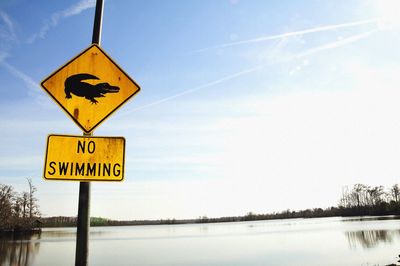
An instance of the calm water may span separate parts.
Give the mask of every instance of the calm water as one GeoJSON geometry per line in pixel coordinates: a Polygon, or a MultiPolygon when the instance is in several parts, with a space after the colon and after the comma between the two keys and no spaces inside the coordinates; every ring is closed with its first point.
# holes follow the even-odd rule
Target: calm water
{"type": "MultiPolygon", "coordinates": [[[[396,258],[400,251],[400,221],[390,217],[365,217],[348,219],[342,218],[327,218],[280,220],[232,223],[181,225],[106,227],[91,227],[89,265],[182,265],[188,266],[201,265],[273,265],[341,265],[384,265],[396,262],[396,258]]],[[[0,239],[0,265],[36,265],[41,266],[74,265],[76,228],[58,228],[56,229],[44,229],[40,235],[36,235],[20,240],[0,239]]]]}

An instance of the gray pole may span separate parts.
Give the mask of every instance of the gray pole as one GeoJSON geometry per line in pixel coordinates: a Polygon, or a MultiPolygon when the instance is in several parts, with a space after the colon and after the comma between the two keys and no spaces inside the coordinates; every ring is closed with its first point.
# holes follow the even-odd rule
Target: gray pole
{"type": "Polygon", "coordinates": [[[80,182],[79,195],[78,215],[77,230],[76,248],[75,261],[75,266],[86,266],[88,261],[88,244],[90,221],[90,216],[89,212],[90,204],[90,182],[80,182]]]}
{"type": "MultiPolygon", "coordinates": [[[[90,220],[90,182],[80,182],[78,211],[77,232],[76,246],[75,263],[76,266],[86,266],[88,263],[88,252],[90,220]]],[[[94,24],[93,30],[92,43],[100,45],[101,36],[102,20],[102,16],[104,3],[103,0],[97,0],[96,5],[94,24]]],[[[92,136],[92,133],[83,133],[84,136],[92,136]]]]}

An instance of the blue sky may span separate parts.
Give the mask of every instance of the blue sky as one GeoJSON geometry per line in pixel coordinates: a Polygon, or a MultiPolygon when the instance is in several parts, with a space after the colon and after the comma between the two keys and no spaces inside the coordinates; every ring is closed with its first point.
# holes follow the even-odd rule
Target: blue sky
{"type": "MultiPolygon", "coordinates": [[[[390,186],[400,181],[400,133],[399,52],[400,36],[399,1],[247,1],[241,0],[139,1],[105,0],[101,47],[142,87],[141,92],[95,130],[94,134],[100,136],[124,136],[127,142],[125,181],[120,183],[93,183],[91,215],[120,219],[191,218],[204,215],[211,216],[243,215],[250,211],[258,213],[336,205],[343,187],[359,183],[390,186]]],[[[77,214],[78,182],[45,181],[42,176],[47,135],[51,133],[81,135],[81,131],[39,86],[42,80],[70,59],[90,45],[94,13],[94,0],[43,1],[7,0],[0,2],[0,132],[0,183],[13,185],[18,191],[27,190],[26,176],[33,179],[44,216],[77,214]]]]}

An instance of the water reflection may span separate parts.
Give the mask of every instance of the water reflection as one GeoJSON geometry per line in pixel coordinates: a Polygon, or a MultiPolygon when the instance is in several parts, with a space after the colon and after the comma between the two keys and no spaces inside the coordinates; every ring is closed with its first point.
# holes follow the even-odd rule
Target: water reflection
{"type": "Polygon", "coordinates": [[[364,230],[360,231],[355,231],[345,232],[346,237],[347,237],[350,248],[355,249],[358,245],[365,249],[373,248],[382,243],[392,243],[394,239],[400,237],[400,230],[364,230]]]}
{"type": "Polygon", "coordinates": [[[36,232],[38,233],[20,234],[0,235],[0,266],[11,266],[20,265],[27,266],[32,264],[36,255],[39,252],[40,242],[39,240],[41,236],[41,232],[36,232]]]}

